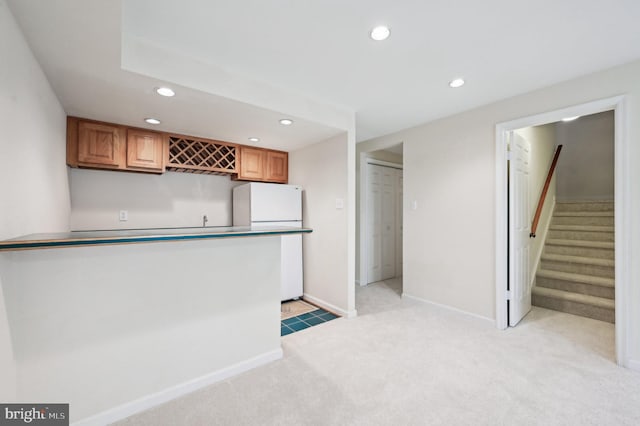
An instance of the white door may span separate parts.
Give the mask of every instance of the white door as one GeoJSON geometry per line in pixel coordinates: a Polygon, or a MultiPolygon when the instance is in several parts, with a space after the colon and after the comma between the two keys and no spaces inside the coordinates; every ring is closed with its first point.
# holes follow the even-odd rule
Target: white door
{"type": "Polygon", "coordinates": [[[367,208],[366,212],[367,248],[367,271],[366,284],[396,277],[402,275],[402,234],[401,230],[402,222],[402,170],[373,164],[367,164],[367,208]]]}
{"type": "Polygon", "coordinates": [[[397,181],[396,183],[397,171],[395,168],[375,166],[381,168],[382,174],[382,193],[380,210],[381,216],[381,261],[382,273],[381,280],[389,279],[396,276],[396,203],[397,181]]]}
{"type": "Polygon", "coordinates": [[[511,155],[509,165],[509,290],[510,294],[509,307],[509,326],[515,326],[531,309],[531,281],[529,275],[529,242],[530,226],[529,189],[530,145],[524,138],[512,132],[510,136],[510,147],[511,155]]]}
{"type": "Polygon", "coordinates": [[[402,276],[403,272],[402,264],[403,248],[402,246],[403,242],[403,170],[400,169],[396,171],[396,176],[397,187],[396,192],[397,196],[396,205],[396,273],[396,277],[402,276]]]}
{"type": "Polygon", "coordinates": [[[366,216],[367,220],[367,237],[368,241],[367,248],[367,261],[368,266],[366,283],[376,282],[382,280],[381,255],[382,236],[381,227],[381,216],[380,212],[382,200],[382,167],[369,164],[367,164],[367,212],[366,216]]]}

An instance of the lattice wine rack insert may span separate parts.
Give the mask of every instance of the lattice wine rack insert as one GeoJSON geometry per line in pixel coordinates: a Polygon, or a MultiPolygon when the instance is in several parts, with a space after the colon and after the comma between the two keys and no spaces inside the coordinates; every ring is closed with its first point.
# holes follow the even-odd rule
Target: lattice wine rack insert
{"type": "Polygon", "coordinates": [[[169,163],[166,169],[170,171],[209,174],[225,174],[236,173],[236,146],[232,144],[228,144],[221,142],[207,141],[183,137],[169,136],[169,163]]]}

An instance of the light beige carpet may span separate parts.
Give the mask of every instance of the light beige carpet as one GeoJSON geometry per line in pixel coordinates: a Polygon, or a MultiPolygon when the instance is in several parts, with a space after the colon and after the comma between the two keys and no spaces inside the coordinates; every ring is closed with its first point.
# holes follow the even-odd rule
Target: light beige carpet
{"type": "Polygon", "coordinates": [[[319,309],[315,306],[300,300],[295,300],[281,303],[281,320],[283,320],[307,313],[319,309]]]}
{"type": "Polygon", "coordinates": [[[278,426],[386,425],[503,426],[640,425],[640,373],[617,367],[614,362],[614,324],[535,307],[517,327],[504,331],[497,330],[491,322],[399,297],[395,283],[384,282],[357,289],[358,317],[351,319],[340,318],[281,338],[285,358],[213,385],[122,421],[119,426],[171,425],[278,426]]]}

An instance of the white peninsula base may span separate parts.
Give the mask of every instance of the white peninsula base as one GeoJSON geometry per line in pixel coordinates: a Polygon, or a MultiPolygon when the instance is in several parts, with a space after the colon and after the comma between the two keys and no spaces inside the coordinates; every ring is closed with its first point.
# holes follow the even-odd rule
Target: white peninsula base
{"type": "Polygon", "coordinates": [[[281,357],[280,332],[280,235],[79,247],[1,252],[0,271],[17,369],[17,400],[31,402],[70,403],[70,420],[79,424],[104,424],[112,422],[238,373],[281,357]]]}

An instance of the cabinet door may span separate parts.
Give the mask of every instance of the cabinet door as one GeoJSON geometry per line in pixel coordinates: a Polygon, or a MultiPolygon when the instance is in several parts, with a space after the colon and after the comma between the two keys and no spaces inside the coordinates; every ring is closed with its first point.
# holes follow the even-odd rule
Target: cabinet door
{"type": "Polygon", "coordinates": [[[239,166],[238,179],[243,180],[251,180],[260,181],[264,179],[265,175],[266,151],[260,148],[255,148],[242,146],[240,147],[239,166]]]}
{"type": "Polygon", "coordinates": [[[162,172],[164,168],[164,146],[162,134],[154,132],[135,129],[128,129],[127,134],[127,168],[151,170],[162,172]]]}
{"type": "Polygon", "coordinates": [[[288,179],[288,153],[277,151],[267,151],[266,171],[265,180],[270,182],[287,183],[288,179]]]}
{"type": "Polygon", "coordinates": [[[94,166],[113,167],[119,167],[121,163],[122,144],[125,142],[121,140],[119,127],[89,122],[80,121],[78,125],[78,163],[94,166]]]}

